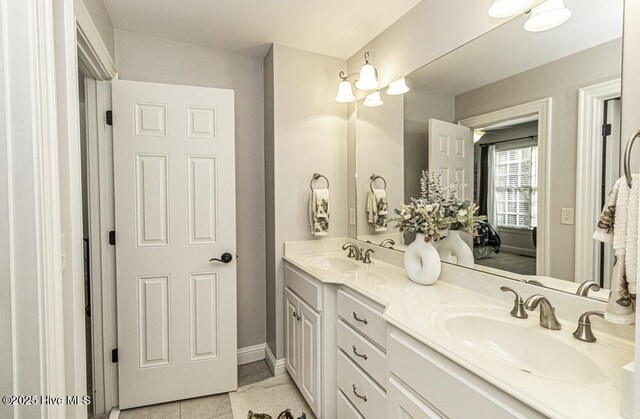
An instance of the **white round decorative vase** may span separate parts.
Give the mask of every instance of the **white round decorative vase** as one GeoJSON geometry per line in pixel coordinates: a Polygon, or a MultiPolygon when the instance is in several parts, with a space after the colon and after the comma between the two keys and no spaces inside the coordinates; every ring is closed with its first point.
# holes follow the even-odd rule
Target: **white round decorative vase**
{"type": "Polygon", "coordinates": [[[466,242],[462,239],[460,231],[454,230],[450,230],[445,238],[437,242],[435,246],[439,254],[442,261],[467,267],[473,267],[475,262],[474,261],[473,251],[466,242]]]}
{"type": "Polygon", "coordinates": [[[410,244],[405,251],[404,260],[404,266],[408,276],[414,282],[424,285],[430,285],[437,281],[441,272],[441,263],[439,255],[431,242],[428,243],[424,241],[424,235],[417,233],[415,241],[410,244]]]}

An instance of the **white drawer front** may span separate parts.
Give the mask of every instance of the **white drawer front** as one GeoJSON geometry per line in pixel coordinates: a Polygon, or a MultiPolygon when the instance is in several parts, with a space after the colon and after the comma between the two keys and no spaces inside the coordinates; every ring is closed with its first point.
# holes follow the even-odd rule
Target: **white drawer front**
{"type": "Polygon", "coordinates": [[[337,398],[337,414],[339,419],[364,419],[363,417],[351,403],[341,390],[337,390],[338,395],[337,398]]]}
{"type": "Polygon", "coordinates": [[[368,304],[339,289],[337,301],[338,315],[360,332],[384,348],[386,347],[386,322],[382,317],[382,313],[368,304]]]}
{"type": "Polygon", "coordinates": [[[388,388],[387,398],[388,400],[388,419],[443,419],[440,415],[420,400],[401,384],[393,378],[390,378],[388,388]]]}
{"type": "Polygon", "coordinates": [[[351,402],[366,419],[382,419],[386,417],[386,395],[384,391],[352,362],[342,351],[338,351],[337,372],[338,370],[337,378],[338,386],[351,402]]]}
{"type": "Polygon", "coordinates": [[[498,419],[507,418],[534,418],[543,417],[540,413],[499,389],[430,348],[399,332],[394,331],[389,334],[388,355],[390,372],[446,416],[453,419],[473,417],[498,419]]]}
{"type": "Polygon", "coordinates": [[[285,263],[285,285],[291,289],[295,293],[311,307],[315,310],[319,312],[321,311],[322,299],[322,294],[319,282],[308,275],[285,263]]]}
{"type": "Polygon", "coordinates": [[[337,339],[338,346],[357,364],[378,383],[381,387],[385,388],[387,375],[386,355],[342,320],[338,320],[337,339]]]}

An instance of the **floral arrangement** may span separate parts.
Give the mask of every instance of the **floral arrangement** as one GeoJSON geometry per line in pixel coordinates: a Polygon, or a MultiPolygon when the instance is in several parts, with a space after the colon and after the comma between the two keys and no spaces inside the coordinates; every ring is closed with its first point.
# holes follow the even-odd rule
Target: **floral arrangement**
{"type": "Polygon", "coordinates": [[[395,213],[400,217],[389,220],[395,222],[394,227],[401,232],[423,234],[426,242],[442,238],[445,229],[465,231],[475,235],[478,221],[485,220],[485,216],[477,216],[478,206],[470,201],[462,201],[457,198],[457,192],[465,186],[457,182],[445,187],[441,183],[441,175],[431,171],[423,171],[421,178],[421,192],[419,198],[412,198],[409,204],[400,203],[400,208],[395,209],[395,213]]]}

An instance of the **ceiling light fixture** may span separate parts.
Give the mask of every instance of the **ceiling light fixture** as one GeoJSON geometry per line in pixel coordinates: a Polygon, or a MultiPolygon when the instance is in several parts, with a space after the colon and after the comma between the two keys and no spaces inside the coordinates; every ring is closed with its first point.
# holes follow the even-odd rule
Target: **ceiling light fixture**
{"type": "Polygon", "coordinates": [[[368,95],[365,100],[363,104],[367,107],[378,107],[383,105],[383,102],[381,98],[379,90],[368,95]]]}
{"type": "Polygon", "coordinates": [[[408,86],[406,85],[406,81],[404,77],[401,78],[391,83],[388,88],[386,92],[389,95],[401,95],[406,93],[410,90],[408,86]]]}
{"type": "Polygon", "coordinates": [[[488,13],[490,17],[499,18],[505,18],[514,16],[525,12],[530,9],[535,2],[535,0],[495,0],[489,9],[488,13]]]}
{"type": "Polygon", "coordinates": [[[565,7],[563,0],[548,0],[543,3],[533,8],[530,17],[525,24],[525,29],[530,32],[539,32],[549,30],[558,26],[566,22],[571,16],[572,12],[565,7]]]}

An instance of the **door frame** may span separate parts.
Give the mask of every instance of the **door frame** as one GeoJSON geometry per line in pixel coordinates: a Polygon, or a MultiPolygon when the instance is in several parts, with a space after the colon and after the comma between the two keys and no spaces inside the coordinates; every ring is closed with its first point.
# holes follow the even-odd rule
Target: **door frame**
{"type": "Polygon", "coordinates": [[[552,138],[551,126],[552,122],[552,97],[542,99],[491,112],[459,120],[458,124],[474,129],[512,119],[534,115],[538,116],[538,230],[536,254],[536,268],[538,276],[549,276],[549,246],[548,242],[550,235],[550,210],[548,206],[550,189],[549,184],[550,178],[547,173],[550,160],[550,146],[552,138]]]}
{"type": "Polygon", "coordinates": [[[622,90],[621,78],[611,80],[589,86],[579,89],[578,110],[577,145],[577,157],[576,176],[586,177],[588,182],[576,182],[575,229],[575,271],[574,282],[582,282],[594,278],[599,265],[598,248],[592,236],[601,209],[595,208],[593,202],[600,202],[596,199],[600,194],[600,167],[602,167],[602,155],[599,148],[602,144],[602,129],[605,101],[621,96],[622,90]]]}
{"type": "Polygon", "coordinates": [[[111,350],[117,347],[117,336],[115,284],[115,258],[114,249],[108,244],[106,236],[100,233],[113,228],[113,170],[112,155],[106,147],[106,142],[112,139],[111,128],[107,126],[104,117],[110,97],[110,86],[106,83],[117,77],[115,64],[98,30],[82,0],[74,0],[77,53],[77,66],[82,73],[90,77],[85,84],[86,112],[87,119],[86,130],[87,162],[88,223],[91,232],[90,237],[91,331],[93,382],[95,400],[93,400],[94,414],[102,414],[110,411],[118,405],[117,364],[112,362],[111,350]]]}

